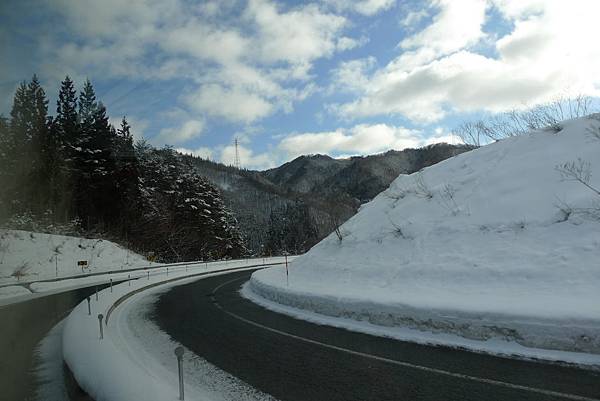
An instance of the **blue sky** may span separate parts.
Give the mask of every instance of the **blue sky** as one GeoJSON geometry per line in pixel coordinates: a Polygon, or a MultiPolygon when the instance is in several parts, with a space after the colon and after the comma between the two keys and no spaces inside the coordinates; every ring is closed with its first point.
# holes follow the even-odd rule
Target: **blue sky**
{"type": "Polygon", "coordinates": [[[89,77],[116,123],[124,114],[131,121],[136,137],[144,137],[157,146],[166,145],[228,164],[233,163],[233,137],[239,138],[242,165],[248,168],[267,169],[305,153],[324,153],[339,157],[414,147],[441,141],[457,143],[450,131],[463,120],[551,101],[559,97],[583,94],[597,97],[600,84],[600,47],[588,44],[600,35],[600,2],[593,0],[442,0],[416,1],[374,0],[323,0],[310,2],[259,0],[194,1],[190,0],[10,0],[0,5],[0,113],[8,114],[15,87],[36,72],[50,96],[52,114],[59,81],[68,73],[79,85],[89,77]]]}

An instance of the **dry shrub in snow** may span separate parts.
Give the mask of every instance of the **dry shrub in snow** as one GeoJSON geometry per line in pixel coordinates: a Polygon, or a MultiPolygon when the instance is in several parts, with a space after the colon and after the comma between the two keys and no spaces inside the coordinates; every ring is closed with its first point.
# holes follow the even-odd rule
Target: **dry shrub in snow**
{"type": "Polygon", "coordinates": [[[474,122],[466,122],[453,130],[453,134],[458,136],[465,143],[470,145],[479,146],[486,142],[499,140],[504,138],[523,135],[536,130],[550,130],[557,133],[563,129],[561,121],[583,117],[590,113],[591,99],[585,96],[578,96],[573,98],[563,98],[525,110],[513,110],[474,122]]]}

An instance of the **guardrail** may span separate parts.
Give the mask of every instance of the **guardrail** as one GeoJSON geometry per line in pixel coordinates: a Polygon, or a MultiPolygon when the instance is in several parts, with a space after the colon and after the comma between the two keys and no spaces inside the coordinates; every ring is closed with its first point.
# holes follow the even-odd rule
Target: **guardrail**
{"type": "Polygon", "coordinates": [[[125,269],[121,268],[121,269],[108,270],[97,272],[86,273],[69,276],[44,279],[29,281],[20,281],[9,283],[0,284],[0,288],[12,286],[28,286],[37,283],[51,283],[66,280],[90,277],[111,274],[123,273],[139,271],[153,270],[162,268],[188,266],[193,265],[209,264],[222,263],[227,264],[242,261],[253,261],[262,259],[263,261],[270,258],[284,258],[284,256],[274,256],[270,257],[258,257],[238,259],[219,260],[211,261],[198,261],[180,262],[143,266],[125,269]]]}
{"type": "Polygon", "coordinates": [[[112,313],[118,306],[131,297],[145,290],[169,283],[190,278],[226,272],[233,272],[255,268],[259,269],[279,265],[285,264],[285,262],[275,262],[271,263],[266,263],[255,265],[245,266],[226,269],[215,270],[211,271],[191,274],[157,282],[138,288],[122,296],[115,301],[107,311],[105,318],[105,325],[108,325],[109,318],[112,313]]]}

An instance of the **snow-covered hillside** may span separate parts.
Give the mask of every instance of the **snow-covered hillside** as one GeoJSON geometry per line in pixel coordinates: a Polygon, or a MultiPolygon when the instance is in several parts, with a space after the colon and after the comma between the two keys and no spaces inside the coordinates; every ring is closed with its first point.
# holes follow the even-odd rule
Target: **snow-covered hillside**
{"type": "Polygon", "coordinates": [[[109,241],[98,239],[87,239],[67,236],[46,234],[15,230],[0,230],[0,284],[73,276],[84,273],[91,273],[150,265],[145,258],[109,241]],[[87,260],[88,266],[83,270],[76,263],[81,260],[87,260]]]}
{"type": "Polygon", "coordinates": [[[387,190],[362,207],[361,211],[340,228],[341,242],[335,232],[290,266],[288,285],[284,269],[274,268],[254,273],[248,288],[255,294],[272,301],[332,316],[347,317],[387,326],[403,326],[427,331],[451,333],[473,339],[503,339],[534,347],[600,353],[600,196],[582,184],[565,178],[555,167],[567,162],[575,162],[574,167],[590,168],[592,186],[600,189],[600,140],[592,134],[599,131],[600,121],[590,118],[564,122],[561,132],[541,131],[503,140],[455,157],[411,175],[398,177],[387,190]]]}

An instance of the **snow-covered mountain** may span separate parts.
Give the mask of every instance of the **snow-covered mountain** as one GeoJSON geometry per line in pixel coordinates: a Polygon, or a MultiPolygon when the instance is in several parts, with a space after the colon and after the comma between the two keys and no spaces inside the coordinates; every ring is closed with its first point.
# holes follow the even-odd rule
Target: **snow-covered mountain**
{"type": "Polygon", "coordinates": [[[600,194],[593,189],[600,187],[600,122],[592,117],[563,122],[561,131],[544,130],[505,139],[451,158],[411,175],[400,175],[390,186],[341,227],[292,264],[287,282],[285,270],[274,268],[254,273],[249,288],[256,294],[271,301],[336,317],[348,317],[386,326],[403,326],[421,330],[450,333],[473,339],[500,339],[543,348],[600,353],[600,194]],[[589,185],[576,181],[577,177],[589,185]]]}

